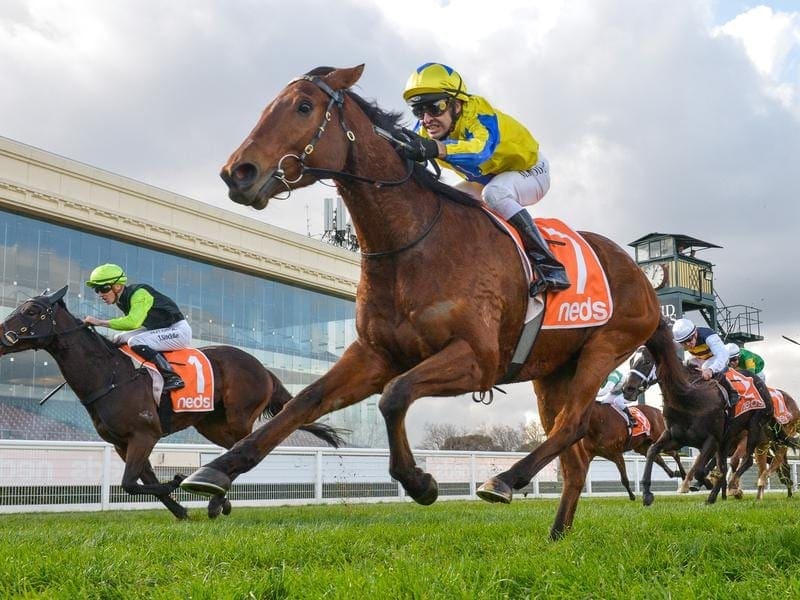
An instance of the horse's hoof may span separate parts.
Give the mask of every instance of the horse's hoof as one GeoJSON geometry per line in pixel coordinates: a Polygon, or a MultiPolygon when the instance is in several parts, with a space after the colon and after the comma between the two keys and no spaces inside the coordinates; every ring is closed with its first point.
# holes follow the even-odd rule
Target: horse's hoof
{"type": "Polygon", "coordinates": [[[184,490],[204,496],[217,496],[221,494],[225,494],[229,491],[231,484],[231,479],[224,473],[215,469],[206,466],[199,469],[186,478],[180,483],[180,487],[184,490]]]}
{"type": "Polygon", "coordinates": [[[739,489],[730,493],[735,499],[740,500],[743,498],[744,494],[743,490],[739,489]]]}
{"type": "Polygon", "coordinates": [[[438,497],[438,485],[435,479],[431,475],[426,473],[423,477],[423,486],[421,491],[408,491],[409,494],[415,502],[421,505],[429,505],[436,501],[438,497]]]}
{"type": "Polygon", "coordinates": [[[636,500],[636,496],[632,493],[629,493],[629,498],[631,501],[635,501],[636,500]]]}
{"type": "Polygon", "coordinates": [[[499,502],[508,504],[512,501],[513,491],[509,485],[496,477],[492,477],[481,485],[476,492],[479,498],[492,503],[499,502]]]}
{"type": "Polygon", "coordinates": [[[227,497],[223,500],[222,507],[222,514],[226,516],[230,515],[231,511],[232,511],[232,507],[231,503],[227,497]]]}
{"type": "Polygon", "coordinates": [[[700,488],[698,485],[694,484],[692,484],[688,488],[690,492],[696,492],[700,490],[700,488]]]}
{"type": "Polygon", "coordinates": [[[645,506],[649,506],[653,504],[654,500],[654,495],[650,492],[645,492],[642,497],[643,499],[643,505],[645,506]]]}
{"type": "Polygon", "coordinates": [[[209,519],[215,519],[221,514],[222,510],[221,505],[217,504],[209,503],[207,510],[207,514],[209,519]]]}

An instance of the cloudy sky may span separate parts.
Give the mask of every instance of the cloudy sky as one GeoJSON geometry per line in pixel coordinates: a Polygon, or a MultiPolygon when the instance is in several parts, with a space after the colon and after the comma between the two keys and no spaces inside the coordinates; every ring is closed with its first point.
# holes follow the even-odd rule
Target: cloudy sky
{"type": "MultiPolygon", "coordinates": [[[[749,347],[766,358],[769,383],[800,397],[800,347],[783,340],[782,334],[800,340],[800,262],[796,239],[800,216],[800,6],[795,1],[697,0],[571,0],[445,1],[295,0],[291,3],[268,0],[105,1],[5,0],[0,6],[0,132],[3,136],[303,234],[322,234],[322,198],[331,193],[319,184],[257,213],[231,204],[216,173],[251,128],[264,105],[293,77],[321,65],[367,65],[357,91],[385,108],[404,109],[400,93],[411,70],[423,62],[440,61],[458,68],[470,88],[529,126],[551,162],[553,186],[533,214],[560,217],[576,228],[597,231],[624,245],[650,232],[684,233],[721,246],[698,255],[714,264],[716,289],[726,304],[754,305],[762,310],[764,341],[749,347]]],[[[527,383],[483,408],[464,398],[420,401],[408,414],[414,442],[425,424],[459,417],[458,425],[517,424],[536,408],[527,383]]]]}

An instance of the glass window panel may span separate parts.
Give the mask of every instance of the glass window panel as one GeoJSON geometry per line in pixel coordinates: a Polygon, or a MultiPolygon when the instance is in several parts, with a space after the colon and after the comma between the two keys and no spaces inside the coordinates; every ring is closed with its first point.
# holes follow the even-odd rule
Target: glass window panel
{"type": "MultiPolygon", "coordinates": [[[[107,317],[120,316],[116,307],[106,305],[84,285],[93,267],[109,261],[122,265],[131,282],[149,283],[175,300],[192,324],[195,346],[221,343],[235,345],[259,358],[294,394],[327,372],[355,337],[355,312],[354,301],[227,269],[219,266],[0,210],[0,315],[4,316],[25,300],[47,288],[54,290],[69,285],[65,300],[72,313],[80,317],[91,314],[107,317]]],[[[45,439],[99,439],[85,411],[67,386],[40,407],[37,402],[54,388],[61,375],[50,354],[25,352],[0,359],[0,437],[24,438],[32,434],[11,422],[9,405],[33,418],[40,418],[45,439]]],[[[385,445],[384,426],[374,418],[378,398],[372,397],[363,408],[356,405],[328,417],[331,423],[346,423],[354,430],[351,443],[366,442],[385,445]]],[[[177,436],[170,436],[169,441],[206,441],[192,430],[177,436]]]]}

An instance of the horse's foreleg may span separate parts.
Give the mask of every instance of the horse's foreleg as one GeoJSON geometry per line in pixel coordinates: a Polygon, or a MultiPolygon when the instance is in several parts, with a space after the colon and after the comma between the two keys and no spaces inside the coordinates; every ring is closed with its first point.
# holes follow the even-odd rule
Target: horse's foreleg
{"type": "Polygon", "coordinates": [[[723,442],[717,446],[717,466],[720,472],[720,476],[714,485],[706,501],[707,505],[715,503],[716,499],[720,492],[722,493],[722,500],[726,499],[727,493],[727,473],[728,469],[727,460],[730,448],[728,444],[723,442]]]}
{"type": "Polygon", "coordinates": [[[316,420],[327,413],[349,406],[381,390],[385,384],[396,372],[389,367],[382,356],[360,341],[356,341],[348,348],[340,359],[325,375],[304,389],[293,399],[286,403],[280,412],[250,434],[239,441],[227,452],[193,473],[180,484],[182,488],[202,495],[213,496],[226,493],[237,476],[251,469],[282,441],[301,426],[316,420]]]}
{"type": "Polygon", "coordinates": [[[416,466],[408,441],[405,426],[405,417],[410,406],[418,398],[426,396],[442,396],[455,395],[482,388],[484,384],[480,378],[482,371],[472,348],[464,340],[458,340],[391,381],[385,388],[379,403],[379,407],[386,423],[390,451],[389,470],[391,476],[401,483],[409,495],[417,502],[424,505],[430,504],[436,500],[438,493],[437,483],[430,474],[424,472],[416,466]]]}
{"type": "MultiPolygon", "coordinates": [[[[169,494],[177,488],[177,484],[183,479],[183,475],[176,475],[176,477],[167,485],[173,489],[168,494],[157,496],[164,506],[177,518],[182,520],[188,517],[188,511],[169,494]]],[[[151,485],[160,484],[149,460],[148,460],[140,477],[141,481],[146,484],[151,485]]]]}
{"type": "Polygon", "coordinates": [[[669,430],[665,430],[659,438],[649,448],[646,455],[646,461],[641,480],[643,502],[644,506],[650,506],[655,499],[651,491],[651,485],[652,469],[655,457],[664,449],[669,447],[673,443],[672,436],[669,430]]]}
{"type": "Polygon", "coordinates": [[[662,455],[663,454],[659,454],[654,457],[654,461],[670,478],[674,478],[680,476],[677,472],[672,470],[666,463],[662,455]]]}
{"type": "MultiPolygon", "coordinates": [[[[550,531],[550,538],[554,540],[560,539],[572,526],[578,502],[584,486],[590,460],[582,444],[574,444],[559,455],[560,464],[563,478],[563,486],[562,493],[555,519],[550,531]]],[[[620,470],[620,474],[624,477],[623,483],[627,487],[630,495],[630,489],[627,483],[627,476],[625,472],[624,462],[617,465],[620,470]]]]}
{"type": "Polygon", "coordinates": [[[149,456],[157,440],[148,439],[144,440],[129,441],[126,447],[117,446],[116,450],[125,462],[121,486],[129,495],[152,495],[158,498],[177,518],[182,519],[187,516],[185,509],[173,500],[169,496],[178,486],[183,477],[178,475],[171,481],[167,483],[160,483],[155,474],[149,461],[149,456]],[[143,484],[137,483],[140,478],[143,484]]]}

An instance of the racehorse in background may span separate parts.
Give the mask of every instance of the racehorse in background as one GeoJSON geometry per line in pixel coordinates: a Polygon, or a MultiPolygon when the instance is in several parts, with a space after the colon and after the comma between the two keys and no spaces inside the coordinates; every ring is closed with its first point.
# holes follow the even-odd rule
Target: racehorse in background
{"type": "MultiPolygon", "coordinates": [[[[171,431],[163,431],[153,393],[152,379],[145,369],[136,368],[130,358],[111,342],[69,312],[63,299],[67,290],[67,285],[56,292],[31,298],[20,305],[0,324],[0,356],[30,350],[46,350],[57,363],[67,383],[87,410],[99,436],[112,445],[125,463],[122,484],[123,490],[132,495],[148,494],[156,496],[175,517],[183,519],[188,516],[186,509],[171,496],[184,476],[178,474],[168,483],[160,483],[148,458],[160,437],[192,426],[212,443],[228,448],[251,432],[258,417],[268,418],[277,413],[292,398],[279,379],[250,354],[231,346],[212,346],[200,348],[210,361],[214,377],[214,410],[209,412],[180,412],[171,415],[171,431]]],[[[323,424],[313,424],[301,427],[334,447],[342,443],[338,431],[323,424]]],[[[208,504],[208,516],[213,518],[230,512],[231,504],[224,494],[215,494],[208,504]]],[[[170,402],[166,394],[161,402],[170,402]]]]}
{"type": "Polygon", "coordinates": [[[623,395],[629,400],[657,381],[662,389],[664,406],[663,412],[667,429],[648,451],[642,482],[644,505],[651,505],[654,499],[650,490],[653,459],[656,453],[688,446],[698,448],[700,452],[692,468],[698,480],[705,481],[709,459],[715,455],[718,468],[722,475],[713,486],[707,500],[712,505],[721,491],[724,500],[727,492],[727,458],[742,437],[747,436],[748,455],[736,471],[739,477],[752,463],[752,453],[763,437],[772,412],[769,407],[745,412],[733,419],[727,416],[728,399],[723,389],[716,381],[692,380],[697,371],[682,364],[678,358],[670,324],[662,318],[653,336],[635,352],[630,361],[631,368],[623,381],[623,395]]]}
{"type": "MultiPolygon", "coordinates": [[[[777,472],[780,480],[786,487],[788,497],[792,497],[794,483],[791,477],[791,471],[786,460],[789,444],[776,440],[773,431],[767,430],[767,437],[755,448],[754,455],[758,468],[757,491],[757,499],[762,499],[770,476],[777,472]]],[[[771,395],[777,393],[786,410],[785,422],[777,422],[776,425],[782,429],[783,439],[793,439],[800,427],[800,409],[793,397],[783,390],[770,388],[771,395]]],[[[734,451],[730,462],[732,469],[736,469],[742,460],[746,459],[747,445],[746,439],[742,439],[734,451]]],[[[743,496],[739,477],[734,474],[728,484],[730,493],[738,499],[743,496]]]]}
{"type": "MultiPolygon", "coordinates": [[[[598,455],[614,463],[619,471],[621,483],[627,491],[630,499],[635,501],[635,496],[630,486],[623,453],[632,450],[645,457],[651,445],[663,434],[665,427],[663,415],[659,409],[645,405],[636,405],[634,408],[644,414],[650,424],[650,432],[633,436],[629,434],[629,429],[624,418],[612,405],[597,402],[593,405],[587,432],[580,442],[589,462],[598,455]]],[[[672,471],[659,453],[653,460],[672,478],[685,478],[686,474],[677,450],[664,452],[675,460],[678,470],[672,471]]]]}
{"type": "Polygon", "coordinates": [[[321,67],[289,83],[266,108],[255,127],[223,167],[221,175],[233,201],[262,210],[273,197],[325,178],[334,180],[352,218],[361,251],[361,272],[356,301],[356,340],[329,371],[286,404],[281,412],[223,455],[190,475],[181,486],[198,493],[213,494],[227,491],[235,478],[252,468],[298,426],[380,393],[379,407],[386,423],[390,450],[389,472],[416,502],[427,505],[435,501],[439,490],[433,477],[416,466],[407,438],[404,419],[416,398],[490,391],[497,383],[533,380],[547,440],[524,458],[480,487],[479,496],[490,501],[511,502],[514,489],[521,489],[549,462],[560,454],[564,483],[560,506],[550,533],[555,539],[571,526],[588,468],[587,457],[575,444],[587,431],[592,402],[606,375],[652,333],[658,323],[659,307],[655,293],[629,255],[615,243],[595,233],[582,233],[606,272],[613,301],[613,314],[603,326],[541,331],[529,356],[516,374],[506,377],[525,319],[529,285],[515,243],[483,212],[480,201],[442,183],[423,166],[401,158],[392,143],[375,128],[401,136],[398,114],[385,112],[351,91],[363,72],[362,66],[339,69],[321,67]]]}

